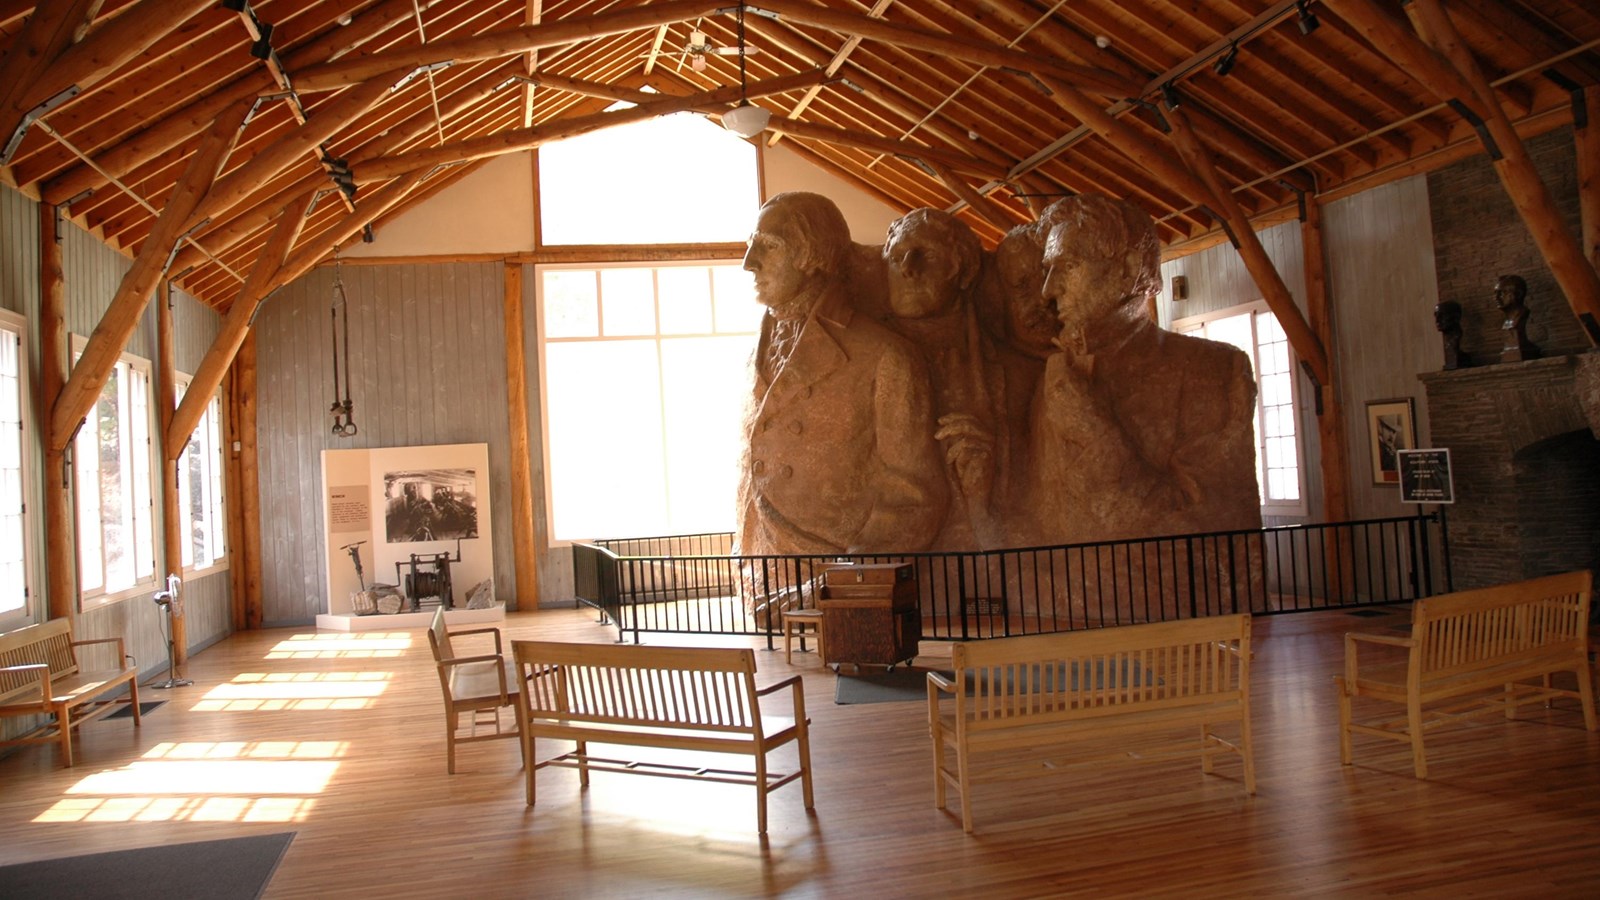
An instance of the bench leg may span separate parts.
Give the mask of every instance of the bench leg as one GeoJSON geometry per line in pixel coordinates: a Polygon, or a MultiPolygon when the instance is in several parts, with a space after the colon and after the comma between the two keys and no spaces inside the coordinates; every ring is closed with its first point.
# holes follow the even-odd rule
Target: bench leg
{"type": "Polygon", "coordinates": [[[808,722],[804,717],[800,717],[797,730],[797,750],[799,762],[801,769],[801,778],[805,810],[814,810],[814,798],[809,738],[808,722]]]}
{"type": "Polygon", "coordinates": [[[758,834],[764,838],[767,833],[767,797],[768,789],[766,753],[758,749],[755,760],[755,776],[758,834]]]}
{"type": "Polygon", "coordinates": [[[1336,677],[1335,679],[1338,697],[1340,756],[1341,764],[1348,765],[1352,764],[1351,719],[1351,698],[1345,679],[1336,677]]]}
{"type": "Polygon", "coordinates": [[[55,714],[56,723],[59,729],[59,743],[64,767],[73,767],[73,753],[71,711],[69,707],[63,706],[56,709],[55,714]]]}
{"type": "Polygon", "coordinates": [[[961,804],[963,827],[964,832],[969,833],[973,832],[973,824],[970,799],[970,774],[968,762],[968,754],[965,747],[958,747],[956,751],[957,755],[958,775],[958,786],[961,796],[961,804]]]}
{"type": "Polygon", "coordinates": [[[138,685],[136,679],[130,679],[129,686],[130,701],[132,705],[132,715],[133,723],[136,728],[141,726],[141,718],[140,703],[138,693],[138,685]]]}
{"type": "Polygon", "coordinates": [[[1427,776],[1427,770],[1423,740],[1423,730],[1422,711],[1420,698],[1413,696],[1408,700],[1407,707],[1408,726],[1414,760],[1414,769],[1417,778],[1424,780],[1427,776]]]}
{"type": "Polygon", "coordinates": [[[454,711],[447,711],[447,774],[455,774],[456,734],[459,722],[458,713],[454,711]]]}
{"type": "Polygon", "coordinates": [[[1586,664],[1580,664],[1575,670],[1580,698],[1582,704],[1586,729],[1590,731],[1597,731],[1597,717],[1595,705],[1595,699],[1591,668],[1586,664]]]}
{"type": "Polygon", "coordinates": [[[1251,726],[1248,708],[1246,708],[1240,724],[1240,751],[1243,762],[1245,787],[1248,794],[1252,795],[1256,792],[1255,779],[1255,772],[1251,726]]]}

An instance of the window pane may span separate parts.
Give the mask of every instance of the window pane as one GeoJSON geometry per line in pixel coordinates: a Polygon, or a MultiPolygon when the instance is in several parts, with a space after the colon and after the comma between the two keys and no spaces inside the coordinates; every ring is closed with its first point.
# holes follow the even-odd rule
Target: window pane
{"type": "Polygon", "coordinates": [[[739,415],[748,386],[734,374],[742,372],[752,344],[750,336],[670,339],[662,341],[663,401],[666,414],[666,448],[670,510],[668,534],[730,530],[737,481],[741,436],[739,415]]]}
{"type": "Polygon", "coordinates": [[[710,334],[713,330],[710,275],[707,267],[664,267],[657,270],[660,298],[661,334],[710,334]]]}
{"type": "Polygon", "coordinates": [[[602,333],[608,337],[654,335],[656,330],[653,270],[648,268],[605,269],[601,273],[601,304],[603,323],[602,333]]]}
{"type": "Polygon", "coordinates": [[[21,417],[21,369],[20,332],[4,326],[0,331],[0,615],[24,609],[26,601],[26,582],[24,565],[23,486],[21,467],[22,422],[21,417]]]}
{"type": "Polygon", "coordinates": [[[757,331],[765,308],[755,300],[752,274],[744,270],[740,264],[732,264],[712,268],[716,324],[716,331],[720,333],[745,333],[757,331]]]}
{"type": "Polygon", "coordinates": [[[610,128],[544,145],[539,150],[539,201],[542,240],[548,244],[617,244],[727,242],[743,240],[749,234],[759,203],[755,147],[695,113],[683,113],[610,128]]]}
{"type": "Polygon", "coordinates": [[[554,270],[545,274],[542,289],[544,316],[544,333],[546,337],[590,337],[599,335],[596,274],[593,270],[554,270]]]}

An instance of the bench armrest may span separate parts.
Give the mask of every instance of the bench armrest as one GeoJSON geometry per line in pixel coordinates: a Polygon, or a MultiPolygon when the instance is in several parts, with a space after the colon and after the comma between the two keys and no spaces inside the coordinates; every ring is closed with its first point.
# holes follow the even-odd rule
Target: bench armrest
{"type": "Polygon", "coordinates": [[[450,630],[448,635],[452,638],[469,635],[482,634],[492,634],[494,639],[495,651],[496,655],[503,655],[503,651],[501,643],[501,635],[498,627],[491,627],[457,630],[450,630]]]}
{"type": "Polygon", "coordinates": [[[810,722],[805,711],[803,680],[801,676],[795,674],[763,688],[759,688],[755,691],[756,697],[766,696],[787,688],[791,689],[791,698],[793,709],[793,718],[798,725],[810,722]]]}
{"type": "Polygon", "coordinates": [[[41,698],[48,699],[51,695],[51,679],[48,665],[41,663],[28,663],[1,667],[0,672],[24,672],[37,670],[40,676],[41,698]]]}
{"type": "Polygon", "coordinates": [[[1414,668],[1418,665],[1418,660],[1414,651],[1417,645],[1415,640],[1408,635],[1397,635],[1373,633],[1347,632],[1345,638],[1344,677],[1347,691],[1354,691],[1359,676],[1358,649],[1361,643],[1404,650],[1409,658],[1408,665],[1414,668]]]}
{"type": "Polygon", "coordinates": [[[953,694],[955,691],[955,685],[953,681],[939,673],[929,672],[927,675],[927,679],[930,697],[935,696],[935,691],[939,691],[953,694]]]}
{"type": "Polygon", "coordinates": [[[73,648],[94,644],[115,643],[117,657],[132,662],[134,658],[125,652],[125,648],[121,637],[74,640],[69,642],[73,648]]]}

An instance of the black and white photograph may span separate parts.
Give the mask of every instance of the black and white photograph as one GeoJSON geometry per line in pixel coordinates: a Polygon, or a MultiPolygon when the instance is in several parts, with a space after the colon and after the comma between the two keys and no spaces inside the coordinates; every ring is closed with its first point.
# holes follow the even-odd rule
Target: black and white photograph
{"type": "Polygon", "coordinates": [[[439,468],[389,472],[384,475],[386,514],[386,542],[391,543],[467,539],[479,537],[475,491],[476,473],[471,469],[439,468]]]}

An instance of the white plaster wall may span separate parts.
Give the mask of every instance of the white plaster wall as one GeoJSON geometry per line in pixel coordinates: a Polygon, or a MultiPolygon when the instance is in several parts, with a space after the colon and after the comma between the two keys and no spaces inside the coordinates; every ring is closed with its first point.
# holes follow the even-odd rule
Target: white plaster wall
{"type": "Polygon", "coordinates": [[[357,243],[343,253],[348,257],[422,257],[461,254],[515,254],[534,250],[534,189],[530,153],[506,154],[493,159],[474,172],[410,210],[375,229],[375,240],[372,244],[357,243]]]}
{"type": "Polygon", "coordinates": [[[763,149],[766,197],[788,191],[808,191],[824,195],[836,202],[850,227],[852,239],[859,243],[874,245],[883,244],[890,223],[899,218],[902,213],[784,148],[781,143],[775,147],[763,149]]]}

